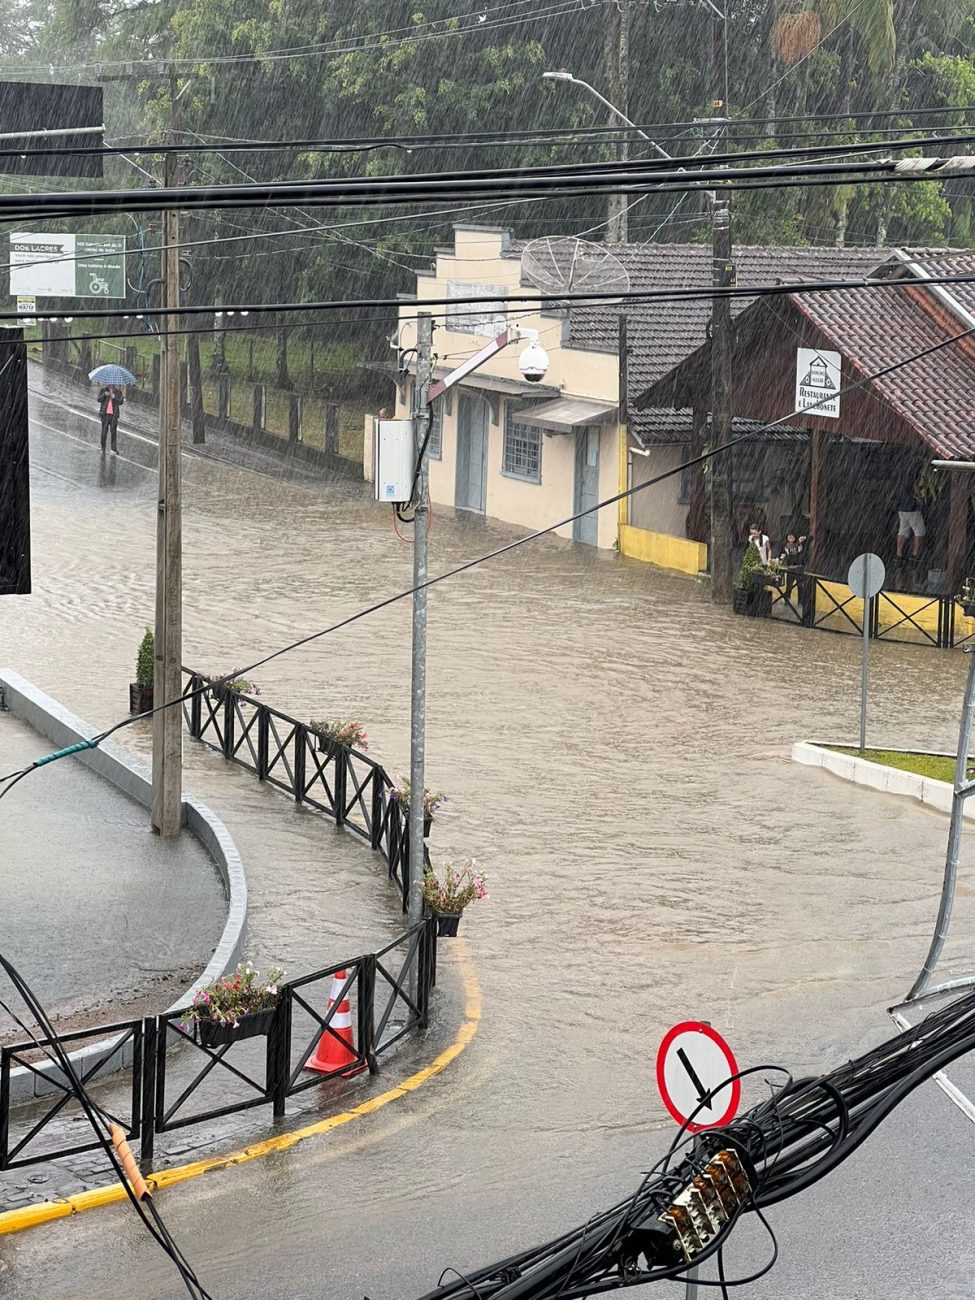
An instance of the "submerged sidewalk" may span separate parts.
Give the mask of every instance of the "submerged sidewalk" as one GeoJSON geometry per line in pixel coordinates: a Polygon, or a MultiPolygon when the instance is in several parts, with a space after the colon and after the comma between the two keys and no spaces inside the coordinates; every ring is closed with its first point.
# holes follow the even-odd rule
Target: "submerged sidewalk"
{"type": "MultiPolygon", "coordinates": [[[[0,948],[17,967],[63,1030],[156,1011],[174,1002],[202,971],[221,936],[228,908],[218,870],[200,843],[188,833],[170,842],[153,834],[144,808],[94,772],[70,760],[41,769],[20,782],[5,799],[0,810],[0,948]]],[[[12,714],[0,711],[0,771],[8,773],[51,751],[50,742],[12,714]]],[[[0,1008],[0,1042],[24,1041],[24,1034],[0,1008]]],[[[4,1001],[13,996],[5,979],[0,984],[4,1001]]]]}

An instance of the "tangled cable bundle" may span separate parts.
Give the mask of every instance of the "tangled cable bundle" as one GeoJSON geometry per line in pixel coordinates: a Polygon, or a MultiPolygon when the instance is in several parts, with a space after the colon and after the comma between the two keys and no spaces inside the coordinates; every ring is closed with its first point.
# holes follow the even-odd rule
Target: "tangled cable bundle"
{"type": "Polygon", "coordinates": [[[742,1071],[702,1099],[698,1111],[736,1078],[773,1074],[785,1078],[770,1097],[727,1126],[691,1136],[685,1123],[667,1154],[647,1173],[633,1195],[554,1240],[464,1275],[450,1268],[441,1277],[441,1284],[421,1300],[568,1300],[628,1286],[681,1277],[693,1266],[717,1255],[718,1281],[704,1284],[726,1289],[755,1281],[774,1265],[779,1250],[762,1210],[801,1192],[839,1166],[916,1087],[975,1046],[975,991],[960,998],[885,1043],[825,1075],[794,1080],[783,1067],[761,1066],[742,1071]],[[722,1252],[729,1235],[744,1213],[757,1214],[774,1244],[771,1260],[756,1274],[733,1280],[725,1279],[722,1252]],[[443,1284],[448,1272],[458,1280],[443,1284]]]}

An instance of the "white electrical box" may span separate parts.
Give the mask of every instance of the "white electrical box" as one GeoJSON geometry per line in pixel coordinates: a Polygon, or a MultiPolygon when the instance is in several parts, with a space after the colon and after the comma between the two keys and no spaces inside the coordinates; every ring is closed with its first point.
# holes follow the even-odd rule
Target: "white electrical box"
{"type": "Polygon", "coordinates": [[[374,472],[375,496],[378,501],[393,503],[408,503],[411,499],[415,465],[415,451],[412,420],[375,420],[374,472]]]}

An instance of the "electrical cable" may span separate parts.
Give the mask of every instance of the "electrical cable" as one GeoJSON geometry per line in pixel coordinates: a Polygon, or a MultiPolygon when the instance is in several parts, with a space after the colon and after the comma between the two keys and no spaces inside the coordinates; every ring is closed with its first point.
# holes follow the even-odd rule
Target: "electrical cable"
{"type": "MultiPolygon", "coordinates": [[[[588,304],[624,305],[653,302],[713,301],[719,298],[746,299],[856,290],[895,290],[975,283],[975,272],[954,274],[932,274],[922,278],[899,275],[895,278],[874,278],[868,275],[850,279],[817,280],[726,286],[705,285],[689,287],[588,292],[563,291],[559,293],[509,294],[464,298],[464,306],[496,306],[500,301],[526,313],[549,306],[584,306],[588,304]]],[[[397,297],[285,303],[204,304],[153,308],[137,313],[130,309],[93,309],[72,314],[70,321],[108,319],[123,320],[161,317],[259,315],[347,310],[402,310],[405,302],[397,297]]],[[[43,320],[66,320],[63,312],[33,312],[29,314],[0,311],[0,320],[30,325],[43,320]]],[[[431,308],[457,308],[458,300],[451,298],[411,298],[409,305],[419,313],[431,308]]],[[[298,328],[315,322],[289,322],[289,328],[298,328]]],[[[406,312],[398,317],[401,322],[416,319],[406,312]]],[[[85,336],[71,335],[78,340],[85,336]]]]}
{"type": "MultiPolygon", "coordinates": [[[[80,1104],[98,1142],[109,1159],[124,1190],[147,1230],[177,1267],[188,1293],[197,1300],[213,1300],[179,1250],[165,1226],[146,1186],[128,1150],[122,1132],[107,1139],[99,1125],[98,1108],[88,1094],[45,1011],[27,983],[8,959],[0,951],[0,965],[53,1048],[58,1067],[63,1072],[80,1104]],[[133,1179],[144,1188],[140,1195],[133,1184],[133,1179]],[[120,1140],[119,1152],[114,1144],[120,1140]],[[150,1215],[146,1211],[146,1203],[150,1208],[150,1215]]],[[[42,1046],[28,1029],[28,1034],[37,1046],[42,1046]]]]}
{"type": "MultiPolygon", "coordinates": [[[[256,184],[125,190],[100,190],[0,195],[0,214],[23,219],[36,212],[45,217],[106,213],[122,208],[128,211],[155,211],[176,207],[183,209],[251,207],[334,206],[410,203],[505,193],[520,196],[625,193],[651,184],[649,193],[692,192],[697,189],[770,188],[777,184],[875,183],[886,180],[932,179],[950,164],[952,174],[962,174],[956,160],[914,158],[899,164],[889,158],[863,162],[824,161],[734,169],[701,166],[698,159],[674,160],[643,159],[621,164],[572,164],[415,174],[410,176],[352,177],[256,184]],[[673,164],[699,162],[693,171],[673,164]]],[[[826,147],[834,157],[871,149],[826,147]]],[[[975,166],[975,159],[964,159],[969,171],[975,166]]],[[[916,140],[904,146],[918,148],[916,140]]]]}
{"type": "MultiPolygon", "coordinates": [[[[216,686],[225,685],[238,676],[246,675],[282,656],[353,624],[370,615],[490,561],[498,558],[569,525],[588,515],[618,503],[695,465],[703,464],[756,436],[750,431],[639,484],[636,484],[554,523],[507,542],[487,553],[455,566],[421,583],[392,594],[327,627],[297,639],[249,665],[191,689],[142,713],[126,717],[95,736],[43,757],[18,774],[0,793],[0,801],[28,774],[52,762],[95,747],[115,733],[166,709],[177,707],[216,686]]],[[[936,353],[975,333],[973,326],[862,377],[806,408],[807,413],[822,403],[844,397],[887,375],[936,353]]],[[[794,418],[793,412],[763,426],[762,432],[767,432],[794,418]]]]}

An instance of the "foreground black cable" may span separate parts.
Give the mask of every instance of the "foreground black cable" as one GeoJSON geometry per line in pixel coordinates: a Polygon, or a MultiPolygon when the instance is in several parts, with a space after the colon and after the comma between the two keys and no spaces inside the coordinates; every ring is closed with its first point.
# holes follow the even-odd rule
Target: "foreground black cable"
{"type": "MultiPolygon", "coordinates": [[[[105,1121],[106,1112],[90,1098],[44,1009],[27,983],[8,959],[0,952],[0,967],[6,974],[42,1031],[53,1052],[56,1063],[65,1076],[71,1091],[77,1098],[99,1144],[109,1159],[128,1197],[151,1236],[176,1265],[189,1295],[195,1300],[213,1300],[179,1250],[165,1226],[118,1126],[105,1121]]],[[[36,1047],[51,1059],[51,1054],[18,1017],[12,1016],[26,1031],[36,1047]]]]}
{"type": "MultiPolygon", "coordinates": [[[[719,1288],[724,1296],[731,1287],[748,1285],[771,1270],[778,1257],[778,1244],[763,1211],[766,1206],[802,1192],[843,1162],[914,1089],[960,1055],[975,1049],[975,992],[971,992],[890,1040],[825,1075],[792,1082],[723,1129],[704,1129],[676,1167],[646,1175],[633,1196],[550,1242],[465,1274],[453,1270],[461,1281],[439,1286],[422,1300],[574,1300],[620,1288],[682,1277],[689,1268],[717,1255],[718,1279],[697,1278],[698,1285],[719,1288]],[[721,1251],[741,1217],[753,1213],[767,1230],[773,1245],[772,1257],[763,1267],[747,1277],[727,1279],[721,1251]]],[[[780,1067],[757,1067],[743,1075],[780,1067]]]]}

